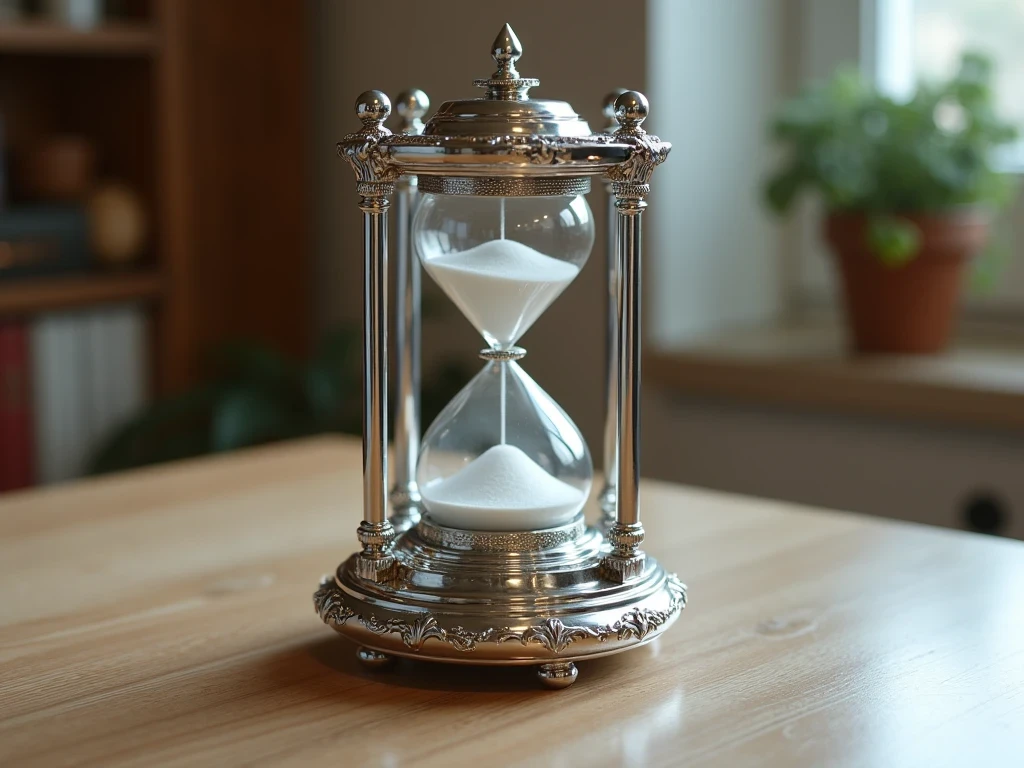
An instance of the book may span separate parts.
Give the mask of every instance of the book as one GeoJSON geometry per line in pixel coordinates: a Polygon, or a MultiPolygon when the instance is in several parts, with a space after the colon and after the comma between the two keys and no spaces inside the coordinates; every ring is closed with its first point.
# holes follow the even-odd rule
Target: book
{"type": "Polygon", "coordinates": [[[71,313],[51,313],[37,318],[31,330],[33,395],[35,406],[34,427],[38,476],[40,483],[58,482],[81,476],[93,455],[118,427],[145,405],[148,392],[146,322],[143,310],[134,304],[103,307],[71,313]]]}
{"type": "Polygon", "coordinates": [[[88,338],[81,316],[77,313],[53,313],[37,317],[31,328],[31,349],[37,478],[40,483],[46,484],[72,479],[82,472],[90,441],[87,392],[88,338]]]}
{"type": "Polygon", "coordinates": [[[81,271],[88,268],[90,261],[88,242],[88,219],[83,207],[47,205],[0,210],[0,280],[38,275],[81,271]]]}
{"type": "Polygon", "coordinates": [[[0,322],[0,492],[15,490],[33,485],[34,479],[34,464],[30,393],[29,349],[27,328],[20,322],[0,322]]]}
{"type": "Polygon", "coordinates": [[[107,440],[116,429],[143,407],[148,389],[146,332],[145,319],[141,309],[133,305],[120,305],[93,310],[88,317],[90,380],[89,394],[90,400],[89,421],[91,437],[91,455],[107,440]]]}

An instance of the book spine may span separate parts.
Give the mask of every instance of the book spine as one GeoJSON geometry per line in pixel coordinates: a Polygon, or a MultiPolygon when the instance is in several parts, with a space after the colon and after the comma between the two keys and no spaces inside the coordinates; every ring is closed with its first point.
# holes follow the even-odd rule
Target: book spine
{"type": "Polygon", "coordinates": [[[135,415],[144,405],[147,393],[145,321],[141,307],[131,305],[123,305],[96,310],[89,320],[90,344],[90,385],[92,452],[98,450],[125,421],[135,415]]]}
{"type": "Polygon", "coordinates": [[[28,335],[24,325],[16,322],[0,323],[0,492],[16,490],[30,486],[34,481],[33,439],[31,421],[30,381],[28,335]]]}
{"type": "Polygon", "coordinates": [[[90,440],[87,391],[88,335],[81,316],[73,314],[52,314],[39,317],[32,327],[32,377],[34,390],[36,451],[38,476],[41,483],[53,483],[77,477],[82,472],[90,440]]]}
{"type": "Polygon", "coordinates": [[[144,406],[148,392],[146,326],[142,309],[132,304],[69,314],[55,313],[39,317],[31,328],[33,397],[35,402],[35,429],[36,461],[40,483],[53,483],[77,477],[88,468],[90,460],[117,428],[144,406]]]}

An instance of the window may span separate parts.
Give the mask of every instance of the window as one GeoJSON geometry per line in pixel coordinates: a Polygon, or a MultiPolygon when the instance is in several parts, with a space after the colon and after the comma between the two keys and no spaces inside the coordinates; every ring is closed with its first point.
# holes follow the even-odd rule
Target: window
{"type": "MultiPolygon", "coordinates": [[[[992,58],[996,67],[995,97],[1001,115],[1015,121],[1024,134],[1024,0],[798,0],[801,17],[799,83],[826,78],[835,68],[859,58],[865,73],[896,98],[910,94],[919,80],[947,77],[965,50],[980,50],[992,58]]],[[[1002,169],[1020,176],[1020,193],[997,218],[988,250],[977,260],[965,290],[964,303],[969,317],[1018,329],[1024,324],[1024,140],[994,158],[1002,169]]],[[[828,253],[820,237],[820,211],[809,208],[802,213],[794,247],[795,261],[788,288],[797,310],[834,307],[836,292],[828,253]]]]}
{"type": "MultiPolygon", "coordinates": [[[[864,58],[866,68],[877,80],[880,86],[897,96],[910,93],[917,81],[947,78],[952,74],[964,50],[978,50],[992,58],[996,65],[995,100],[1000,114],[1017,125],[1024,133],[1024,0],[865,0],[864,58]]],[[[1015,146],[1006,148],[998,160],[1008,170],[1024,173],[1024,139],[1015,146]]]]}

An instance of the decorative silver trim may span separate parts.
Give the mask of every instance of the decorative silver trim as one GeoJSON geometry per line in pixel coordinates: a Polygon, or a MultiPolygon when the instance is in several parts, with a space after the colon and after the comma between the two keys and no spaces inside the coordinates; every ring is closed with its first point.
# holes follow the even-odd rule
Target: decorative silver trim
{"type": "Polygon", "coordinates": [[[464,653],[473,653],[482,644],[501,645],[512,641],[526,647],[535,644],[552,653],[560,654],[578,641],[590,639],[603,643],[611,639],[643,641],[652,633],[667,623],[686,606],[686,586],[673,573],[667,577],[667,587],[672,595],[666,610],[632,608],[611,624],[566,624],[558,618],[546,618],[519,631],[506,627],[470,631],[461,626],[443,627],[431,612],[422,612],[414,620],[391,619],[381,620],[372,614],[368,616],[360,614],[347,605],[344,593],[330,577],[325,577],[313,597],[315,609],[322,621],[337,628],[354,619],[372,633],[383,636],[398,635],[407,649],[418,653],[428,640],[434,639],[464,653]]]}
{"type": "Polygon", "coordinates": [[[506,349],[498,350],[487,348],[480,350],[478,356],[482,359],[490,361],[504,362],[509,361],[516,361],[520,360],[526,356],[527,352],[525,348],[517,346],[513,346],[506,349]]]}
{"type": "Polygon", "coordinates": [[[591,188],[590,179],[586,177],[559,177],[555,178],[535,177],[471,177],[449,176],[422,176],[419,180],[420,191],[433,194],[512,197],[533,196],[556,196],[588,194],[591,188]]]}
{"type": "Polygon", "coordinates": [[[338,152],[351,166],[357,180],[357,190],[364,198],[387,197],[393,192],[395,182],[401,174],[401,170],[390,162],[389,151],[381,144],[381,140],[393,134],[382,125],[391,112],[390,99],[379,89],[363,92],[356,100],[356,113],[363,126],[358,132],[346,135],[337,145],[338,152]]]}
{"type": "Polygon", "coordinates": [[[649,112],[649,107],[646,97],[637,91],[626,91],[617,98],[615,104],[615,116],[621,126],[612,138],[632,146],[627,160],[609,169],[606,173],[608,179],[615,183],[616,197],[628,197],[642,200],[649,191],[648,185],[656,167],[666,160],[672,145],[662,141],[656,136],[649,134],[641,127],[649,112]]]}
{"type": "Polygon", "coordinates": [[[566,525],[548,529],[533,531],[503,532],[473,531],[444,527],[433,522],[427,513],[421,520],[417,529],[418,534],[426,543],[448,549],[486,553],[518,553],[535,552],[554,548],[579,539],[586,527],[582,514],[566,525]]]}
{"type": "Polygon", "coordinates": [[[542,135],[532,132],[521,134],[498,133],[482,135],[426,135],[416,136],[392,135],[381,138],[380,147],[388,153],[389,161],[399,167],[403,173],[428,174],[448,174],[477,177],[492,177],[500,175],[521,176],[531,175],[547,177],[597,175],[605,172],[611,167],[627,160],[632,150],[630,143],[617,140],[615,136],[604,134],[573,136],[542,135]]]}

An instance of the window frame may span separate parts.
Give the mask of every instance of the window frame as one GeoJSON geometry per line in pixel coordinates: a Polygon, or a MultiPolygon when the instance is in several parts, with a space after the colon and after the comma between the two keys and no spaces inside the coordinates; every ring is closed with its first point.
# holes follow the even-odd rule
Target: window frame
{"type": "MultiPolygon", "coordinates": [[[[800,60],[798,85],[827,77],[839,65],[856,61],[867,79],[895,97],[909,94],[918,81],[913,69],[912,48],[902,45],[899,29],[906,38],[906,26],[913,21],[914,0],[797,0],[802,21],[798,34],[800,60]]],[[[998,286],[978,291],[965,287],[962,303],[962,317],[972,326],[1016,331],[1024,327],[1024,139],[996,159],[998,169],[1018,178],[1018,195],[996,219],[995,231],[1011,257],[998,267],[998,286]]],[[[787,288],[789,316],[806,320],[824,315],[831,316],[838,312],[837,286],[820,233],[822,211],[816,202],[809,200],[800,205],[794,225],[792,266],[788,269],[787,288]]]]}
{"type": "MultiPolygon", "coordinates": [[[[907,98],[913,91],[918,79],[914,69],[914,13],[917,0],[860,0],[860,65],[865,75],[883,92],[897,99],[907,98]]],[[[1017,142],[998,149],[993,162],[1000,171],[1016,175],[1024,175],[1024,126],[1021,126],[1022,136],[1017,142]]]]}

